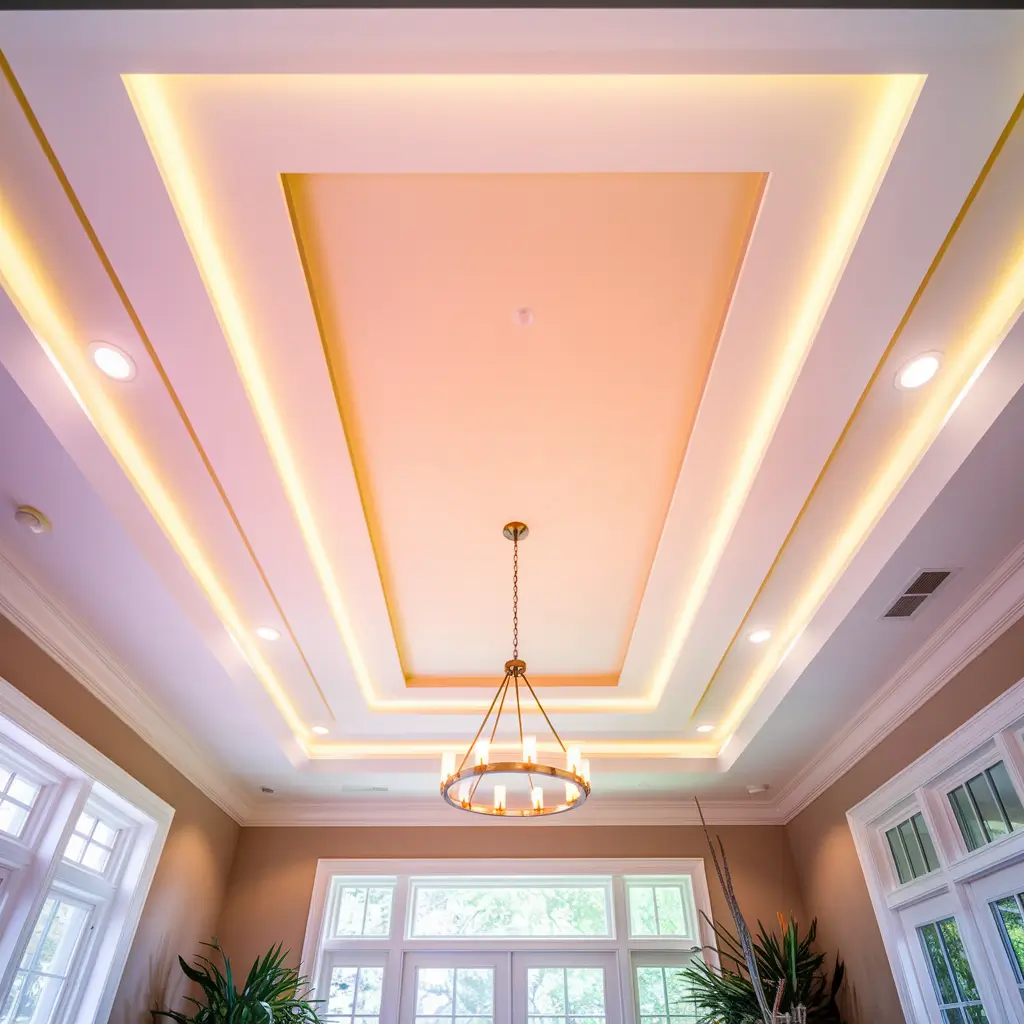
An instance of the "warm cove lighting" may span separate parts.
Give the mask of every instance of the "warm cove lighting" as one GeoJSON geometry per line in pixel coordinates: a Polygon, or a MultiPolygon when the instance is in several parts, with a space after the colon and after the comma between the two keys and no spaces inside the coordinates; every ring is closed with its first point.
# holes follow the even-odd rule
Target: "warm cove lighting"
{"type": "Polygon", "coordinates": [[[131,381],[136,375],[136,365],[129,355],[115,346],[100,341],[89,346],[90,355],[96,367],[110,379],[121,382],[131,381]]]}
{"type": "Polygon", "coordinates": [[[927,353],[912,360],[903,366],[897,375],[896,382],[899,388],[905,390],[912,390],[922,386],[931,380],[937,372],[940,365],[940,359],[938,355],[933,353],[927,353]]]}
{"type": "Polygon", "coordinates": [[[766,641],[771,638],[771,631],[763,628],[754,631],[749,634],[748,638],[751,643],[758,644],[764,643],[766,641]]]}
{"type": "Polygon", "coordinates": [[[261,626],[256,628],[255,632],[258,637],[266,641],[276,641],[280,639],[281,635],[279,631],[273,627],[261,626]]]}

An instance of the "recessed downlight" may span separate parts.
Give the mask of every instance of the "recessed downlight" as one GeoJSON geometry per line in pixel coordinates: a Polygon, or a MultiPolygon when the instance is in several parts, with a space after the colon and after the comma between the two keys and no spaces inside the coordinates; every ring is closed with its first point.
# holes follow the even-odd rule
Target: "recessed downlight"
{"type": "Polygon", "coordinates": [[[941,360],[938,353],[925,353],[908,362],[901,368],[896,377],[896,386],[902,390],[912,390],[922,386],[931,380],[939,369],[941,360]]]}
{"type": "Polygon", "coordinates": [[[326,735],[329,733],[329,729],[327,727],[320,725],[315,726],[311,727],[311,732],[317,735],[326,735]]]}
{"type": "Polygon", "coordinates": [[[714,731],[715,725],[705,724],[697,727],[697,733],[709,733],[714,731]]]}
{"type": "Polygon", "coordinates": [[[105,342],[94,342],[89,347],[91,358],[99,370],[111,379],[120,382],[126,382],[132,380],[136,375],[136,365],[130,356],[118,347],[105,342]]]}
{"type": "Polygon", "coordinates": [[[762,628],[755,630],[748,635],[748,639],[751,643],[758,644],[762,643],[768,640],[772,635],[770,630],[762,628]]]}
{"type": "Polygon", "coordinates": [[[15,521],[36,534],[42,534],[50,531],[52,527],[50,522],[44,513],[32,506],[22,505],[15,510],[15,521]]]}
{"type": "Polygon", "coordinates": [[[256,628],[255,632],[258,637],[266,641],[276,641],[280,639],[281,635],[280,631],[275,628],[267,626],[261,626],[256,628]]]}
{"type": "Polygon", "coordinates": [[[520,307],[515,311],[514,318],[518,326],[526,328],[531,326],[534,321],[534,311],[529,307],[520,307]]]}

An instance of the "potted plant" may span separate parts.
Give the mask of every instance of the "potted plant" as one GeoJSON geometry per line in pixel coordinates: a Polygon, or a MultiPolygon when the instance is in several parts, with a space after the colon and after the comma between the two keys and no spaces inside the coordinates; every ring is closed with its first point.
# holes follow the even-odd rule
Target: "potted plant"
{"type": "Polygon", "coordinates": [[[188,965],[180,955],[178,961],[184,975],[199,987],[202,998],[186,997],[192,1012],[186,1013],[174,1010],[151,1010],[153,1018],[169,1018],[179,1024],[271,1024],[286,1021],[290,1024],[322,1024],[313,1002],[305,998],[309,991],[308,980],[295,968],[284,965],[290,953],[277,945],[254,962],[240,990],[236,988],[230,961],[215,938],[211,943],[202,944],[214,951],[224,968],[205,956],[195,956],[195,966],[188,965]]]}

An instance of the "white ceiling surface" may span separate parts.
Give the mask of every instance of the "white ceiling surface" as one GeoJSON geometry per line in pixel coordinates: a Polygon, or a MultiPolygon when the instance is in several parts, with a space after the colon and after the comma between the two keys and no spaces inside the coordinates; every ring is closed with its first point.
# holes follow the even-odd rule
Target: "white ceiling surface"
{"type": "MultiPolygon", "coordinates": [[[[925,73],[929,76],[674,672],[662,707],[652,714],[558,712],[563,731],[611,738],[696,739],[688,715],[719,660],[1024,86],[1024,19],[1012,12],[422,12],[0,13],[0,44],[137,308],[344,727],[362,737],[471,737],[475,715],[372,714],[365,705],[265,445],[119,75],[132,72],[576,71],[925,73]]],[[[384,784],[390,796],[416,796],[436,790],[435,760],[308,761],[150,514],[5,298],[0,308],[0,435],[20,442],[0,446],[0,499],[40,505],[56,524],[51,536],[31,537],[0,511],[0,547],[110,649],[175,728],[250,790],[268,783],[288,798],[369,797],[357,790],[384,784]]],[[[840,580],[721,758],[595,760],[597,792],[662,797],[700,789],[723,799],[744,798],[750,782],[781,789],[1024,538],[1024,499],[1013,441],[1024,432],[1024,359],[1019,326],[993,359],[840,580]],[[952,567],[958,572],[911,622],[878,622],[879,616],[919,568],[952,567]]],[[[645,600],[662,636],[678,602],[679,579],[700,552],[691,535],[710,518],[716,479],[736,458],[714,444],[710,416],[728,414],[745,352],[737,340],[715,367],[672,513],[679,522],[660,550],[645,600]]],[[[251,622],[275,616],[173,413],[140,376],[134,407],[146,443],[159,443],[176,488],[188,493],[251,622]]],[[[931,348],[942,324],[966,324],[1005,252],[1007,229],[1022,221],[1010,195],[989,206],[985,217],[1004,220],[1003,235],[976,233],[950,252],[941,296],[927,296],[897,351],[931,348]]],[[[319,346],[308,313],[296,306],[290,340],[298,369],[276,375],[293,409],[306,401],[311,433],[338,431],[326,376],[312,377],[319,346]]],[[[281,210],[269,218],[252,209],[252,229],[275,244],[245,254],[288,278],[281,311],[302,291],[293,252],[281,247],[281,210]]],[[[336,528],[331,555],[353,578],[373,581],[375,570],[365,532],[336,528]]],[[[353,485],[324,469],[315,494],[337,525],[359,510],[353,485]]],[[[307,721],[324,712],[296,656],[284,646],[273,654],[307,721]]],[[[67,211],[48,222],[56,238],[67,232],[63,273],[96,273],[67,211]]],[[[98,277],[92,330],[130,346],[123,317],[98,277]]],[[[355,614],[361,626],[385,614],[378,584],[355,614]]],[[[728,138],[720,144],[755,161],[750,170],[764,170],[753,140],[728,138]]],[[[246,153],[220,154],[219,175],[247,172],[246,153]]],[[[807,250],[785,251],[774,244],[757,258],[808,261],[807,250]]],[[[739,681],[750,669],[742,646],[725,668],[739,681]]],[[[1023,163],[1011,165],[998,187],[1006,193],[1023,163]]],[[[853,118],[837,147],[861,137],[853,118]]],[[[768,288],[744,301],[770,302],[768,288]]],[[[777,608],[798,589],[797,573],[777,608]]],[[[225,210],[226,223],[248,211],[225,210]]]]}

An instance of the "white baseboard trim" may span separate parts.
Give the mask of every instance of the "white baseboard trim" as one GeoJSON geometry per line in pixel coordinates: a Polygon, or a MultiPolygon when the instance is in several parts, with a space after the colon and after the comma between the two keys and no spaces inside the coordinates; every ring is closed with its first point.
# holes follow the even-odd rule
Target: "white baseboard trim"
{"type": "Polygon", "coordinates": [[[187,779],[237,822],[242,823],[248,811],[248,800],[236,786],[227,771],[194,745],[163,708],[159,707],[131,677],[128,671],[108,648],[13,562],[4,552],[0,551],[0,612],[125,723],[187,779]]]}

